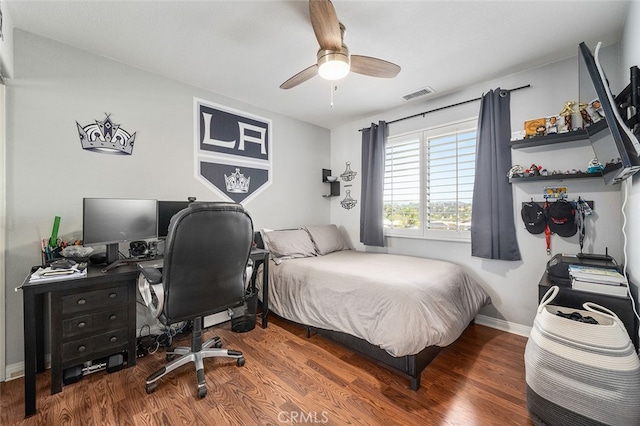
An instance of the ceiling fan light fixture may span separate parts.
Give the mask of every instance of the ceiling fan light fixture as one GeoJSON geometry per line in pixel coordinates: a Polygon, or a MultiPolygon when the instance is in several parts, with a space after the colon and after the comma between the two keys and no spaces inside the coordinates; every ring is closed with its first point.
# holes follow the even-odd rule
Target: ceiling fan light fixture
{"type": "Polygon", "coordinates": [[[323,78],[330,81],[339,80],[345,77],[350,72],[349,54],[348,49],[344,46],[339,50],[319,50],[317,56],[318,74],[323,78]]]}

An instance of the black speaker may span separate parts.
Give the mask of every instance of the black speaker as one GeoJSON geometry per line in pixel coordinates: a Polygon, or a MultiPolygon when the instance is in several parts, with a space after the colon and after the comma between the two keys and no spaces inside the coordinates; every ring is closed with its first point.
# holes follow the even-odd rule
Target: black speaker
{"type": "Polygon", "coordinates": [[[63,384],[66,385],[78,382],[83,376],[82,365],[70,367],[63,371],[63,384]]]}
{"type": "Polygon", "coordinates": [[[106,369],[108,373],[112,373],[120,370],[123,368],[124,360],[123,354],[116,354],[109,356],[107,362],[106,369]]]}

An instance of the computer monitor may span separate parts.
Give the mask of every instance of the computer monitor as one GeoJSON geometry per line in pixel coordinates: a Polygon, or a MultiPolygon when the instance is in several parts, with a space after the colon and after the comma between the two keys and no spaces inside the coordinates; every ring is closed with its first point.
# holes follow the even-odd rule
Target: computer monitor
{"type": "Polygon", "coordinates": [[[188,207],[191,202],[189,201],[158,201],[158,217],[157,224],[158,222],[157,237],[160,238],[166,238],[168,234],[168,230],[171,218],[177,213],[182,210],[188,207]]]}
{"type": "Polygon", "coordinates": [[[155,238],[157,230],[157,201],[146,199],[87,198],[83,198],[83,242],[84,246],[107,245],[107,264],[113,263],[118,259],[118,243],[155,238]]]}

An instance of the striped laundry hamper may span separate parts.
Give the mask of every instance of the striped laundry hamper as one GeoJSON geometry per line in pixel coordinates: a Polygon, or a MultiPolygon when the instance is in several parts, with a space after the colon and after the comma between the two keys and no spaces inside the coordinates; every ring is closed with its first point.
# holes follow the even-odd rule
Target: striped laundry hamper
{"type": "Polygon", "coordinates": [[[590,302],[585,303],[582,310],[548,305],[558,293],[558,287],[554,286],[544,296],[539,306],[525,351],[527,406],[534,425],[595,425],[640,426],[640,361],[623,324],[614,313],[603,307],[590,302]],[[584,317],[591,316],[598,324],[581,322],[557,315],[558,310],[564,313],[577,312],[584,317]]]}

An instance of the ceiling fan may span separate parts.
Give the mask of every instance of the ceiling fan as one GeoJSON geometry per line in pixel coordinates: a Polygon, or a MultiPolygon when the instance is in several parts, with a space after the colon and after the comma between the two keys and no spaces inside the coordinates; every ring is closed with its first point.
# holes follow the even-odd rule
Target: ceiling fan
{"type": "Polygon", "coordinates": [[[398,74],[401,67],[393,63],[373,57],[357,55],[350,55],[347,47],[343,41],[345,26],[338,21],[336,12],[330,0],[309,0],[310,18],[315,35],[320,47],[317,53],[317,63],[296,74],[280,85],[280,89],[290,89],[310,79],[318,74],[322,77],[330,81],[342,79],[351,71],[363,75],[385,78],[393,78],[398,74]]]}

